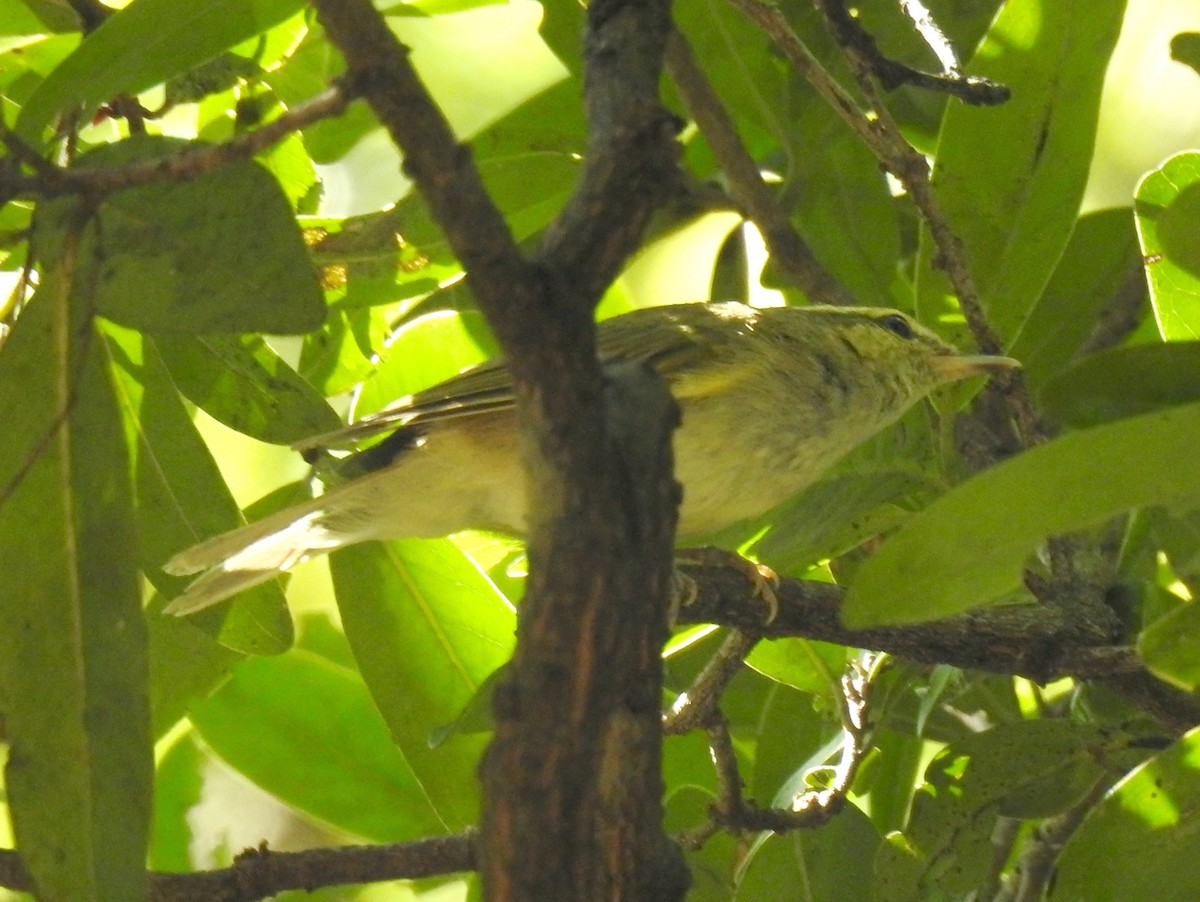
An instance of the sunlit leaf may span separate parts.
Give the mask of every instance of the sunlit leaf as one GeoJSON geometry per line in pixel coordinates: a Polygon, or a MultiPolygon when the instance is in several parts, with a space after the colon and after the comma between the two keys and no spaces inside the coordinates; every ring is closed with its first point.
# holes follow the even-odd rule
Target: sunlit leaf
{"type": "Polygon", "coordinates": [[[0,416],[13,427],[0,433],[0,621],[0,695],[4,700],[5,739],[10,745],[5,784],[18,848],[44,899],[140,898],[142,896],[153,770],[147,675],[146,633],[141,606],[130,465],[111,377],[88,310],[71,302],[79,236],[69,235],[0,356],[0,416]]]}
{"type": "Polygon", "coordinates": [[[1181,605],[1148,625],[1138,638],[1138,651],[1149,670],[1161,678],[1190,692],[1200,687],[1200,605],[1192,602],[1181,605]]]}
{"type": "MultiPolygon", "coordinates": [[[[1105,68],[1096,61],[1108,58],[1123,19],[1125,0],[1105,0],[1089,5],[1088,16],[1080,16],[1063,4],[1047,4],[1037,0],[1006,2],[967,68],[968,73],[987,77],[1011,87],[1011,99],[1001,106],[981,107],[952,102],[945,111],[932,178],[942,211],[961,242],[990,322],[1005,342],[1017,335],[1044,289],[1070,237],[1088,174],[1105,68]]],[[[928,227],[923,227],[917,280],[922,319],[935,323],[945,311],[948,281],[935,262],[938,256],[928,227]]]]}
{"type": "Polygon", "coordinates": [[[1188,151],[1174,156],[1143,178],[1136,190],[1135,214],[1150,287],[1151,298],[1161,334],[1168,340],[1194,340],[1200,338],[1200,235],[1200,153],[1188,151]]]}
{"type": "Polygon", "coordinates": [[[1110,902],[1138,898],[1185,900],[1200,895],[1200,863],[1195,854],[1195,839],[1200,801],[1200,732],[1193,729],[1168,750],[1144,763],[1122,780],[1088,816],[1072,836],[1059,859],[1048,897],[1055,902],[1071,902],[1082,899],[1110,902]]]}
{"type": "Polygon", "coordinates": [[[843,604],[843,619],[854,626],[921,621],[949,615],[993,600],[1019,585],[1022,564],[1046,536],[1089,526],[1130,508],[1154,504],[1179,504],[1186,508],[1200,503],[1200,471],[1177,464],[1190,458],[1200,439],[1200,404],[1192,403],[1066,435],[1002,463],[959,486],[913,517],[859,570],[843,604]]]}
{"type": "MultiPolygon", "coordinates": [[[[274,178],[257,163],[243,160],[185,181],[154,182],[110,194],[97,201],[63,198],[39,208],[36,237],[38,253],[52,255],[63,234],[80,221],[88,224],[80,263],[88,277],[81,281],[97,311],[127,326],[153,332],[186,333],[263,331],[281,333],[310,331],[324,320],[326,306],[290,207],[274,178]]],[[[152,136],[140,136],[94,150],[79,164],[86,169],[101,169],[177,154],[198,144],[152,136]]]]}
{"type": "Polygon", "coordinates": [[[40,144],[42,131],[54,117],[79,104],[89,115],[99,104],[121,93],[138,93],[202,63],[226,49],[283,21],[303,7],[301,0],[218,0],[182,7],[174,0],[140,0],[113,14],[97,29],[41,84],[22,109],[15,128],[25,138],[40,144]],[[131,47],[137,47],[136,55],[129,52],[131,47]]]}
{"type": "Polygon", "coordinates": [[[232,429],[267,443],[287,444],[337,428],[342,422],[323,397],[257,335],[237,336],[208,335],[183,337],[163,336],[157,339],[164,361],[180,392],[214,418],[232,429]]]}
{"type": "Polygon", "coordinates": [[[455,828],[473,822],[478,801],[473,772],[482,745],[481,736],[456,736],[435,750],[429,748],[429,735],[458,716],[491,673],[509,658],[516,621],[510,607],[474,563],[447,540],[408,540],[385,544],[369,543],[340,550],[331,557],[331,570],[345,632],[368,687],[391,732],[436,810],[455,828]]]}
{"type": "Polygon", "coordinates": [[[437,813],[411,764],[393,742],[358,674],[301,649],[282,657],[246,661],[238,668],[232,680],[210,698],[194,706],[191,716],[203,738],[223,759],[264,788],[293,805],[349,832],[378,841],[401,841],[447,832],[449,824],[437,813]]]}
{"type": "Polygon", "coordinates": [[[1164,344],[1146,344],[1108,350],[1085,357],[1048,384],[1041,395],[1048,413],[1058,421],[1074,427],[1084,427],[1200,400],[1200,342],[1172,342],[1164,344]]]}

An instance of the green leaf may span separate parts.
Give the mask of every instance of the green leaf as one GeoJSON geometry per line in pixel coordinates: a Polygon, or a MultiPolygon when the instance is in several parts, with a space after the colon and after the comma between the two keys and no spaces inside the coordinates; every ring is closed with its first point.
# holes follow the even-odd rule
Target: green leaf
{"type": "Polygon", "coordinates": [[[301,376],[329,397],[352,389],[372,372],[375,366],[374,349],[384,345],[387,328],[386,314],[378,308],[365,307],[347,310],[333,309],[322,327],[305,337],[299,363],[299,371],[301,376]]]}
{"type": "MultiPolygon", "coordinates": [[[[243,524],[239,509],[177,393],[154,341],[130,330],[106,324],[101,336],[112,364],[128,442],[133,457],[142,566],[149,580],[169,598],[181,594],[189,579],[169,576],[159,568],[174,554],[206,537],[243,524]]],[[[199,626],[228,648],[251,654],[277,654],[292,646],[293,630],[279,585],[273,582],[254,587],[241,595],[237,604],[189,618],[185,634],[199,626]]],[[[179,679],[177,703],[197,692],[206,692],[223,679],[229,662],[223,653],[194,648],[200,638],[175,634],[173,640],[159,634],[175,629],[161,625],[161,606],[151,606],[152,648],[164,640],[173,649],[181,641],[187,650],[176,649],[182,658],[161,661],[173,679],[179,679]],[[197,672],[185,679],[178,669],[197,672]]],[[[176,720],[183,710],[172,704],[176,720]]],[[[156,702],[156,721],[161,712],[156,702]]]]}
{"type": "Polygon", "coordinates": [[[800,112],[789,133],[804,136],[804,148],[797,149],[790,191],[799,196],[792,219],[818,259],[848,289],[860,305],[912,308],[912,296],[898,297],[893,294],[900,244],[896,203],[889,190],[877,158],[829,106],[811,88],[803,86],[797,102],[800,112]]]}
{"type": "MultiPolygon", "coordinates": [[[[228,631],[233,634],[233,639],[215,638],[221,636],[223,624],[219,619],[215,626],[205,623],[203,629],[191,622],[196,619],[162,615],[167,600],[157,595],[147,610],[150,644],[150,694],[154,736],[160,738],[167,734],[188,712],[194,702],[209,696],[230,678],[234,666],[246,656],[229,646],[249,647],[254,637],[252,630],[235,620],[228,631]]],[[[260,631],[270,636],[275,630],[265,629],[260,631]]],[[[287,647],[291,645],[291,637],[288,633],[287,647]]],[[[259,646],[266,646],[268,642],[260,641],[259,646]]]]}
{"type": "MultiPolygon", "coordinates": [[[[798,778],[802,780],[806,775],[808,763],[822,757],[822,751],[830,738],[840,736],[841,730],[837,718],[837,703],[830,686],[823,686],[819,693],[797,692],[786,686],[776,685],[769,688],[759,715],[753,720],[756,736],[753,758],[753,769],[746,786],[747,796],[781,805],[790,805],[798,778]]],[[[701,743],[699,749],[688,750],[701,759],[694,766],[708,765],[707,782],[697,785],[707,785],[712,782],[711,765],[705,744],[701,743]]],[[[823,766],[826,760],[819,760],[815,766],[823,766]]],[[[843,662],[848,652],[842,648],[843,662]]]]}
{"type": "MultiPolygon", "coordinates": [[[[457,135],[469,140],[528,100],[562,82],[567,74],[565,67],[547,48],[537,29],[542,13],[539,5],[492,3],[469,9],[437,9],[434,4],[419,2],[397,5],[388,11],[387,24],[410,50],[412,62],[457,135]]],[[[328,163],[348,156],[352,177],[366,186],[375,181],[384,193],[394,197],[407,193],[412,185],[395,171],[396,152],[365,105],[352,105],[345,116],[316,123],[304,130],[304,141],[317,163],[328,163]]],[[[316,32],[280,70],[266,76],[285,101],[291,104],[320,90],[345,69],[342,59],[316,32]]],[[[558,124],[551,119],[540,123],[554,131],[558,124]]],[[[365,199],[354,204],[360,211],[373,201],[365,199]]]]}
{"type": "Polygon", "coordinates": [[[142,899],[153,769],[147,678],[146,626],[142,615],[130,467],[112,382],[88,311],[72,297],[77,235],[64,242],[63,254],[41,271],[42,282],[0,355],[0,415],[9,426],[0,435],[0,650],[0,697],[4,698],[5,737],[10,746],[6,784],[17,845],[43,899],[142,899]]]}
{"type": "MultiPolygon", "coordinates": [[[[276,658],[249,659],[238,667],[232,680],[213,696],[195,706],[190,715],[205,742],[228,763],[263,788],[296,807],[352,833],[381,843],[411,840],[455,829],[437,812],[410,763],[394,745],[359,675],[313,653],[298,649],[276,658]]],[[[472,791],[459,786],[466,796],[472,791]]]]}
{"type": "Polygon", "coordinates": [[[872,822],[883,835],[901,829],[910,807],[914,791],[918,784],[925,743],[920,737],[888,729],[876,731],[874,745],[875,755],[870,761],[868,770],[856,783],[856,791],[868,790],[872,822]],[[860,789],[858,783],[866,783],[860,789]]]}
{"type": "MultiPolygon", "coordinates": [[[[689,870],[691,880],[687,895],[688,902],[731,902],[734,890],[730,862],[746,852],[743,843],[726,834],[719,832],[699,849],[685,851],[685,861],[689,870]]],[[[665,827],[670,831],[682,830],[703,822],[714,804],[714,794],[694,787],[685,787],[668,799],[665,817],[665,827]]]]}
{"type": "Polygon", "coordinates": [[[51,0],[22,0],[22,2],[7,4],[0,11],[0,35],[35,35],[48,30],[59,31],[72,31],[79,27],[78,19],[70,9],[51,0]]]}
{"type": "Polygon", "coordinates": [[[1138,638],[1137,646],[1139,655],[1149,670],[1162,679],[1189,692],[1194,692],[1200,685],[1200,605],[1193,601],[1181,605],[1148,625],[1138,638]]]}
{"type": "Polygon", "coordinates": [[[388,15],[387,24],[413,53],[413,63],[457,134],[471,138],[523,102],[567,77],[566,67],[548,50],[537,29],[542,16],[540,6],[503,3],[489,4],[462,11],[449,8],[442,15],[436,4],[419,1],[412,6],[417,11],[427,10],[429,15],[388,15]]]}
{"type": "Polygon", "coordinates": [[[150,864],[155,870],[185,872],[192,869],[190,850],[193,834],[188,818],[189,811],[201,802],[203,784],[202,769],[205,763],[204,757],[194,738],[194,734],[190,732],[176,740],[162,756],[157,769],[156,780],[154,827],[150,853],[150,864]]]}
{"type": "Polygon", "coordinates": [[[4,34],[36,34],[47,30],[61,32],[76,31],[79,27],[79,19],[66,3],[57,0],[23,0],[16,4],[7,4],[0,18],[3,27],[0,32],[4,34]]]}
{"type": "MultiPolygon", "coordinates": [[[[1125,0],[1101,0],[1089,5],[1086,17],[1064,4],[1046,4],[1038,0],[1015,0],[1005,4],[966,71],[1004,83],[1012,89],[1012,98],[1000,107],[977,107],[956,102],[946,106],[932,180],[944,215],[961,241],[989,320],[1006,343],[1017,335],[1047,283],[1069,239],[1089,170],[1105,67],[1096,63],[1109,57],[1123,19],[1125,0]]],[[[917,285],[923,321],[936,323],[947,307],[948,281],[935,262],[938,256],[927,227],[923,227],[917,285]]]]}
{"type": "Polygon", "coordinates": [[[40,144],[43,130],[58,115],[80,105],[87,116],[103,102],[119,94],[140,92],[201,64],[217,54],[284,21],[304,7],[302,0],[210,0],[206,3],[181,5],[175,0],[140,0],[113,14],[97,29],[38,87],[23,108],[14,129],[27,140],[40,144]]]}
{"type": "Polygon", "coordinates": [[[880,837],[865,814],[853,804],[847,804],[830,820],[816,829],[799,830],[786,834],[768,834],[755,847],[739,875],[735,899],[750,902],[779,898],[782,888],[795,886],[797,893],[788,897],[808,902],[842,902],[853,899],[865,900],[871,897],[872,873],[863,863],[872,860],[880,843],[880,837]]]}
{"type": "Polygon", "coordinates": [[[1200,731],[1194,729],[1169,749],[1145,762],[1124,778],[1088,816],[1069,841],[1057,863],[1056,872],[1048,897],[1053,902],[1122,902],[1133,899],[1152,899],[1182,902],[1200,897],[1200,861],[1194,852],[1200,807],[1200,731]]]}
{"type": "Polygon", "coordinates": [[[864,461],[861,467],[851,467],[827,477],[769,515],[770,530],[750,547],[754,555],[780,572],[800,575],[817,561],[843,554],[906,520],[911,514],[896,503],[915,493],[930,491],[928,481],[920,478],[914,469],[879,469],[878,465],[864,461]]]}
{"type": "MultiPolygon", "coordinates": [[[[280,66],[264,73],[264,78],[286,105],[293,106],[325,89],[333,79],[343,74],[346,69],[342,57],[331,47],[320,27],[309,30],[298,47],[284,59],[280,66]]],[[[332,119],[321,120],[306,127],[302,133],[305,148],[315,164],[329,164],[341,158],[368,133],[381,128],[368,104],[351,104],[342,116],[332,119]]]]}
{"type": "MultiPolygon", "coordinates": [[[[675,12],[678,27],[686,36],[715,90],[728,101],[736,97],[737,103],[728,103],[728,112],[733,118],[740,134],[753,154],[757,148],[774,147],[788,140],[788,113],[792,109],[790,93],[796,82],[796,76],[763,51],[766,41],[760,29],[728,4],[712,0],[680,4],[675,12]]],[[[687,152],[695,169],[703,175],[717,170],[706,144],[690,141],[687,152]]]]}
{"type": "Polygon", "coordinates": [[[365,543],[337,551],[331,557],[331,570],[343,625],[363,677],[396,742],[413,768],[435,809],[455,829],[474,821],[479,792],[473,775],[484,737],[457,736],[434,751],[429,748],[429,737],[437,728],[459,716],[491,673],[510,657],[516,620],[513,611],[484,574],[449,539],[365,543]]]}
{"type": "Polygon", "coordinates": [[[1085,427],[1125,417],[1133,416],[1200,400],[1200,342],[1174,342],[1163,344],[1148,344],[1107,350],[1085,357],[1047,385],[1040,399],[1048,414],[1059,422],[1074,427],[1085,427]]]}
{"type": "Polygon", "coordinates": [[[1180,504],[1186,507],[1200,503],[1200,471],[1178,464],[1193,457],[1200,440],[1200,404],[1189,404],[1063,436],[1007,461],[963,483],[911,519],[867,561],[848,590],[842,613],[844,622],[852,627],[915,622],[946,616],[988,602],[1019,585],[1022,564],[1046,536],[1083,528],[1132,508],[1155,504],[1180,504]]]}
{"type": "MultiPolygon", "coordinates": [[[[1200,573],[1200,511],[1170,512],[1164,509],[1156,509],[1143,517],[1140,525],[1149,527],[1148,543],[1152,544],[1155,558],[1160,551],[1167,555],[1172,573],[1193,584],[1200,573]]],[[[1127,548],[1122,555],[1129,557],[1139,552],[1135,545],[1127,542],[1127,548]]],[[[1143,579],[1154,579],[1155,572],[1140,574],[1143,579]]],[[[1166,576],[1160,570],[1157,575],[1166,576]]],[[[1149,612],[1143,610],[1144,616],[1149,612]]]]}
{"type": "Polygon", "coordinates": [[[967,893],[984,879],[993,856],[992,833],[997,817],[1046,817],[1072,806],[1102,774],[1102,767],[1094,757],[1098,734],[1065,721],[1037,720],[1004,725],[970,736],[943,749],[928,766],[925,783],[914,798],[910,820],[903,832],[903,846],[883,845],[876,863],[876,899],[933,898],[937,890],[957,896],[967,893]]]}
{"type": "MultiPolygon", "coordinates": [[[[290,206],[273,177],[256,162],[240,161],[185,181],[160,182],[116,192],[94,202],[67,198],[44,205],[39,211],[35,236],[37,253],[51,256],[63,233],[83,217],[90,223],[83,250],[83,266],[96,311],[126,326],[153,332],[182,333],[266,331],[277,333],[310,331],[325,318],[325,302],[290,206]]],[[[80,161],[85,168],[107,168],[174,155],[197,143],[150,136],[139,136],[94,150],[80,161]]]]}
{"type": "Polygon", "coordinates": [[[378,410],[399,398],[438,383],[455,375],[464,369],[496,355],[498,348],[481,314],[469,310],[464,312],[441,311],[412,319],[395,332],[375,373],[364,383],[355,401],[354,412],[356,418],[378,410]]]}
{"type": "Polygon", "coordinates": [[[1068,244],[1045,290],[1009,348],[1009,354],[1022,362],[1024,377],[1035,392],[1069,364],[1091,333],[1102,314],[1113,298],[1140,269],[1140,253],[1132,216],[1129,208],[1113,208],[1084,215],[1076,224],[1068,244]]]}
{"type": "Polygon", "coordinates": [[[1150,296],[1161,333],[1166,340],[1192,340],[1200,338],[1200,237],[1200,152],[1188,151],[1174,156],[1144,177],[1135,190],[1135,216],[1150,287],[1150,296]]]}
{"type": "Polygon", "coordinates": [[[438,748],[455,735],[478,733],[489,733],[494,731],[493,700],[496,688],[507,673],[507,665],[501,665],[486,678],[476,691],[466,706],[455,719],[434,729],[429,736],[428,743],[431,748],[438,748]]]}
{"type": "Polygon", "coordinates": [[[816,694],[828,694],[832,688],[837,691],[838,681],[845,665],[846,653],[844,647],[795,637],[758,642],[745,661],[748,665],[765,676],[801,691],[816,694]]]}
{"type": "Polygon", "coordinates": [[[341,420],[321,395],[301,377],[258,335],[232,336],[207,335],[182,337],[162,336],[157,341],[167,367],[180,392],[215,419],[234,430],[268,443],[287,444],[341,427],[341,420]]]}
{"type": "Polygon", "coordinates": [[[1173,36],[1170,43],[1171,59],[1189,66],[1200,75],[1200,32],[1182,32],[1173,36]]]}

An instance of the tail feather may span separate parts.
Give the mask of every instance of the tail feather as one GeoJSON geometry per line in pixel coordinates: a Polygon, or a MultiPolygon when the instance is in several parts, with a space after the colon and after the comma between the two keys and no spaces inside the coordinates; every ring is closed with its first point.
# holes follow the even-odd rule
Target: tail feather
{"type": "Polygon", "coordinates": [[[338,547],[345,541],[320,524],[321,510],[320,498],[296,508],[290,508],[251,524],[214,537],[178,554],[164,565],[164,571],[174,575],[201,574],[183,593],[166,607],[165,612],[174,615],[185,615],[213,605],[243,590],[259,584],[302,561],[313,553],[338,547]]]}
{"type": "Polygon", "coordinates": [[[184,616],[210,607],[247,589],[264,582],[279,574],[277,570],[250,570],[230,571],[220,567],[216,567],[206,572],[190,584],[184,593],[169,603],[164,609],[165,615],[184,616]]]}
{"type": "Polygon", "coordinates": [[[470,527],[488,527],[520,533],[524,520],[524,484],[511,431],[490,427],[485,417],[470,434],[460,430],[435,430],[424,436],[426,445],[408,450],[382,468],[355,477],[329,489],[320,497],[269,515],[262,520],[204,541],[178,554],[163,566],[166,572],[176,575],[200,574],[180,598],[175,599],[165,610],[176,615],[197,611],[262,582],[310,556],[370,539],[443,536],[470,527]]]}

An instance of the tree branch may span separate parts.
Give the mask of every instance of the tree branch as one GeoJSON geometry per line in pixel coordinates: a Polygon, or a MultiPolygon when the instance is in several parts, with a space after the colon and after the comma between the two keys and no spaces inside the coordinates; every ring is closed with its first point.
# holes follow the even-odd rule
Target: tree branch
{"type": "Polygon", "coordinates": [[[1035,902],[1042,899],[1053,878],[1055,864],[1067,842],[1080,826],[1086,816],[1103,798],[1113,783],[1113,776],[1105,774],[1095,782],[1078,802],[1063,814],[1042,823],[1030,838],[1025,852],[1018,863],[1009,888],[997,894],[997,902],[1035,902]]]}
{"type": "Polygon", "coordinates": [[[1159,720],[1175,736],[1200,723],[1200,700],[1155,678],[1147,671],[1132,646],[1115,645],[1110,623],[1088,619],[1083,611],[1068,605],[1017,605],[978,609],[955,617],[911,625],[854,630],[843,627],[839,614],[843,588],[820,582],[784,580],[778,590],[779,613],[770,624],[763,624],[761,606],[744,574],[732,567],[690,567],[696,579],[697,599],[679,611],[679,624],[706,623],[732,627],[766,639],[797,636],[853,647],[884,651],[915,662],[932,665],[942,664],[1000,674],[1024,676],[1040,683],[1065,676],[1102,681],[1159,720]]]}
{"type": "Polygon", "coordinates": [[[43,199],[69,194],[103,194],[160,181],[181,181],[215,170],[232,162],[250,158],[298,130],[319,120],[339,115],[351,100],[339,85],[335,86],[292,108],[267,124],[220,144],[198,144],[177,154],[113,168],[67,168],[54,166],[0,122],[0,140],[17,160],[35,170],[33,175],[23,175],[18,172],[0,170],[0,203],[13,199],[43,199]]]}
{"type": "MultiPolygon", "coordinates": [[[[297,852],[274,852],[264,846],[239,853],[231,867],[198,873],[152,873],[149,878],[149,898],[154,902],[250,902],[271,897],[288,890],[312,890],[325,887],[427,877],[475,870],[475,833],[469,832],[405,843],[313,849],[297,852]]],[[[31,893],[35,888],[17,852],[0,850],[0,887],[31,893]]]]}
{"type": "Polygon", "coordinates": [[[639,3],[632,0],[594,0],[588,6],[585,52],[586,75],[584,100],[589,130],[585,169],[575,192],[545,233],[535,259],[558,280],[566,280],[570,292],[597,301],[638,245],[650,216],[681,179],[675,135],[679,125],[660,103],[658,87],[667,37],[672,27],[667,0],[639,3]]]}
{"type": "Polygon", "coordinates": [[[680,898],[688,881],[681,857],[662,832],[661,728],[660,724],[661,660],[677,491],[669,476],[670,427],[675,423],[674,405],[661,382],[641,370],[601,373],[595,354],[594,305],[641,238],[642,229],[675,176],[674,123],[658,102],[658,84],[670,21],[667,0],[593,0],[587,11],[585,104],[590,127],[586,164],[577,189],[546,234],[533,261],[523,258],[471,159],[424,88],[402,47],[369,0],[317,0],[318,16],[347,61],[349,80],[363,94],[404,155],[404,164],[463,265],[480,308],[504,350],[515,381],[526,481],[529,576],[518,625],[517,649],[493,702],[497,726],[482,767],[485,797],[480,863],[487,894],[493,899],[598,898],[680,898]]]}
{"type": "Polygon", "coordinates": [[[874,39],[846,9],[844,4],[835,1],[818,3],[834,28],[838,43],[854,52],[866,61],[884,89],[890,91],[904,84],[956,97],[971,105],[986,106],[1002,104],[1010,98],[1011,92],[1008,87],[981,77],[962,75],[952,46],[919,0],[902,0],[900,6],[942,65],[943,73],[937,74],[921,71],[889,58],[880,51],[874,39]]]}
{"type": "Polygon", "coordinates": [[[663,728],[666,735],[681,734],[708,724],[717,712],[720,696],[728,684],[740,670],[746,657],[760,638],[735,629],[726,639],[686,691],[679,696],[669,715],[665,718],[663,728]]]}
{"type": "Polygon", "coordinates": [[[718,709],[712,709],[705,727],[708,733],[710,750],[717,773],[717,800],[706,823],[684,834],[680,841],[688,848],[698,848],[721,828],[736,833],[766,830],[781,832],[798,829],[811,829],[826,823],[842,809],[858,772],[870,749],[867,711],[867,696],[871,681],[877,672],[882,656],[868,654],[860,661],[853,661],[842,678],[840,699],[843,737],[840,759],[828,784],[820,788],[805,790],[794,797],[790,808],[763,807],[743,799],[741,778],[727,720],[718,709]]]}

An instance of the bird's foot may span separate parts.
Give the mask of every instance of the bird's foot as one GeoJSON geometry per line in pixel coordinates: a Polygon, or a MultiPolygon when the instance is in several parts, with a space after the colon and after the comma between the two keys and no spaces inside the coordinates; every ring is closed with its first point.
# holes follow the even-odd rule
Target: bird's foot
{"type": "MultiPolygon", "coordinates": [[[[750,560],[734,552],[711,546],[699,548],[676,550],[676,561],[682,565],[731,567],[744,575],[753,584],[753,594],[767,607],[763,625],[770,625],[779,614],[779,602],[777,592],[781,579],[770,567],[750,560]]],[[[679,609],[693,603],[698,595],[698,587],[694,579],[676,570],[672,604],[672,614],[677,615],[679,609]]]]}

